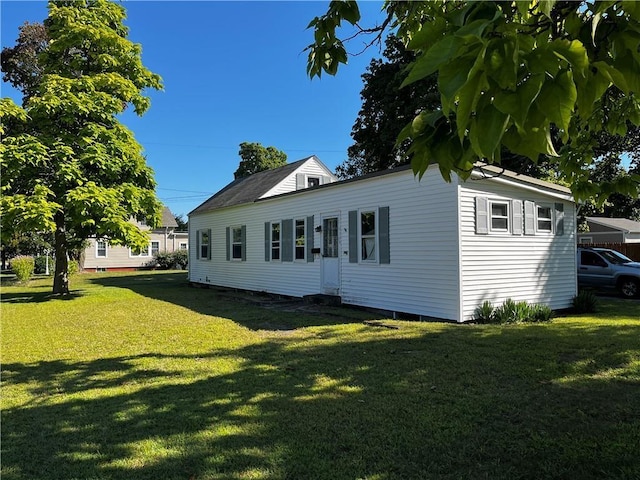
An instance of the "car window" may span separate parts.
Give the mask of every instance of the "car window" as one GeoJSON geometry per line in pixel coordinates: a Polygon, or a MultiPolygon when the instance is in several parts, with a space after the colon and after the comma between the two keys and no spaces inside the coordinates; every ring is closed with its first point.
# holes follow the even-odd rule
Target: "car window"
{"type": "Polygon", "coordinates": [[[628,263],[633,261],[622,254],[616,251],[603,250],[603,251],[598,252],[611,263],[616,264],[623,264],[628,263]]]}
{"type": "Polygon", "coordinates": [[[581,264],[587,266],[607,266],[607,263],[597,254],[593,252],[589,251],[582,251],[581,254],[581,264]]]}

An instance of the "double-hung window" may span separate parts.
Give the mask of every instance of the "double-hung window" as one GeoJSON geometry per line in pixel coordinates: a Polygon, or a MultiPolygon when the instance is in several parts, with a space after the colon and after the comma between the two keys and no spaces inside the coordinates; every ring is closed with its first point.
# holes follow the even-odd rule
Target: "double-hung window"
{"type": "Polygon", "coordinates": [[[490,204],[490,227],[492,232],[509,232],[509,202],[503,201],[493,201],[493,200],[489,202],[490,204]]]}
{"type": "Polygon", "coordinates": [[[150,247],[148,246],[141,249],[130,248],[129,251],[130,257],[149,257],[150,255],[150,247]]]}
{"type": "Polygon", "coordinates": [[[198,230],[198,253],[200,259],[206,260],[211,258],[210,253],[210,247],[211,241],[210,236],[212,231],[208,229],[198,230]]]}
{"type": "Polygon", "coordinates": [[[243,256],[243,246],[242,231],[242,227],[232,227],[232,246],[231,244],[232,250],[232,259],[237,260],[242,260],[243,256]]]}
{"type": "Polygon", "coordinates": [[[552,233],[553,225],[553,209],[551,205],[537,204],[536,207],[536,226],[538,232],[547,233],[552,233]]]}
{"type": "Polygon", "coordinates": [[[156,241],[152,241],[151,244],[151,255],[157,255],[159,252],[159,248],[160,242],[156,241]]]}
{"type": "Polygon", "coordinates": [[[103,239],[101,239],[96,241],[96,257],[102,258],[106,258],[107,256],[107,241],[103,239]]]}
{"type": "Polygon", "coordinates": [[[281,260],[281,222],[271,222],[271,260],[281,260]]]}
{"type": "Polygon", "coordinates": [[[305,260],[306,256],[305,254],[306,250],[306,228],[304,219],[295,219],[294,231],[295,239],[294,237],[295,253],[295,260],[305,260]]]}
{"type": "Polygon", "coordinates": [[[376,210],[371,210],[369,211],[361,211],[360,214],[360,256],[361,261],[366,262],[377,262],[377,229],[376,210]]]}

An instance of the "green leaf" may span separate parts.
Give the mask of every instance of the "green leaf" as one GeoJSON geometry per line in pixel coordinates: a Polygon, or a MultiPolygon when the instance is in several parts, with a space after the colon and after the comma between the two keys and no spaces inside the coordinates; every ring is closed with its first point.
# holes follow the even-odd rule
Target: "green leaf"
{"type": "Polygon", "coordinates": [[[572,114],[575,107],[577,96],[577,92],[571,71],[564,70],[555,79],[547,79],[543,85],[539,95],[536,101],[539,109],[546,114],[547,118],[559,128],[564,131],[563,138],[565,142],[568,137],[567,133],[572,114]]]}
{"type": "Polygon", "coordinates": [[[524,125],[531,106],[538,96],[541,90],[545,78],[543,74],[536,74],[530,76],[519,85],[514,93],[502,91],[496,93],[494,99],[494,104],[497,109],[511,116],[520,130],[524,130],[524,125]]]}
{"type": "Polygon", "coordinates": [[[588,67],[589,63],[587,52],[583,44],[578,40],[569,41],[564,39],[553,40],[549,46],[550,49],[560,58],[568,62],[573,68],[577,72],[581,73],[588,67]]]}
{"type": "Polygon", "coordinates": [[[424,53],[420,55],[414,64],[411,68],[407,77],[400,87],[404,87],[424,78],[438,70],[443,65],[453,60],[457,55],[460,49],[465,43],[463,39],[455,36],[447,36],[436,43],[424,53]]]}
{"type": "Polygon", "coordinates": [[[510,117],[497,109],[492,105],[487,105],[482,111],[478,112],[477,116],[471,121],[469,131],[469,136],[473,149],[478,156],[493,160],[496,151],[499,147],[510,117]]]}

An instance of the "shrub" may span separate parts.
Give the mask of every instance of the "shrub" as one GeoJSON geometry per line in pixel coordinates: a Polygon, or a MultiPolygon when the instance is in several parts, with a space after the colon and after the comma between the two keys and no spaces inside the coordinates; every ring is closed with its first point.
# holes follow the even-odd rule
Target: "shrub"
{"type": "Polygon", "coordinates": [[[35,266],[35,262],[33,257],[27,256],[16,256],[11,261],[11,265],[12,269],[16,276],[18,281],[22,283],[26,282],[30,279],[34,272],[35,266]]]}
{"type": "Polygon", "coordinates": [[[589,290],[582,290],[573,298],[572,303],[575,313],[595,313],[597,309],[597,298],[593,292],[589,290]]]}
{"type": "Polygon", "coordinates": [[[68,263],[68,274],[71,275],[77,274],[80,270],[78,261],[74,260],[69,260],[68,263]]]}
{"type": "Polygon", "coordinates": [[[483,302],[483,304],[477,307],[474,311],[474,319],[479,323],[493,323],[493,318],[494,308],[491,302],[487,300],[483,302]]]}
{"type": "Polygon", "coordinates": [[[39,256],[35,258],[35,267],[34,272],[37,274],[45,274],[46,270],[47,258],[49,265],[49,271],[51,275],[54,273],[55,265],[55,260],[52,256],[46,257],[48,256],[39,256]]]}
{"type": "Polygon", "coordinates": [[[161,269],[179,269],[177,268],[185,269],[188,264],[188,252],[185,250],[180,250],[173,252],[160,252],[154,255],[153,260],[147,265],[161,269]]]}
{"type": "Polygon", "coordinates": [[[529,321],[534,322],[546,322],[551,321],[554,315],[553,309],[546,305],[539,304],[531,306],[531,310],[530,314],[529,321]]]}

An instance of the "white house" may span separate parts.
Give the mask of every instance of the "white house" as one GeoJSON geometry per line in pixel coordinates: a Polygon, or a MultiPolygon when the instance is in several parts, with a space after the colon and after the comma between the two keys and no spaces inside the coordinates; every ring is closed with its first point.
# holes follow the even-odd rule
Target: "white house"
{"type": "Polygon", "coordinates": [[[150,241],[147,248],[140,251],[134,251],[129,247],[110,244],[107,239],[99,238],[88,238],[88,245],[84,252],[84,261],[82,267],[85,271],[118,271],[135,270],[145,267],[153,258],[156,253],[163,252],[171,252],[188,249],[188,232],[175,231],[178,225],[173,214],[167,207],[163,207],[161,223],[157,228],[151,229],[140,222],[133,220],[139,228],[149,230],[150,241]]]}
{"type": "Polygon", "coordinates": [[[569,307],[576,292],[576,208],[569,189],[493,167],[477,167],[468,181],[444,182],[436,166],[430,167],[419,182],[408,166],[339,182],[315,155],[299,161],[232,182],[189,214],[190,259],[189,278],[191,282],[301,297],[316,294],[338,295],[344,303],[461,322],[472,319],[474,309],[487,299],[496,305],[509,298],[548,305],[555,310],[569,307]]]}

